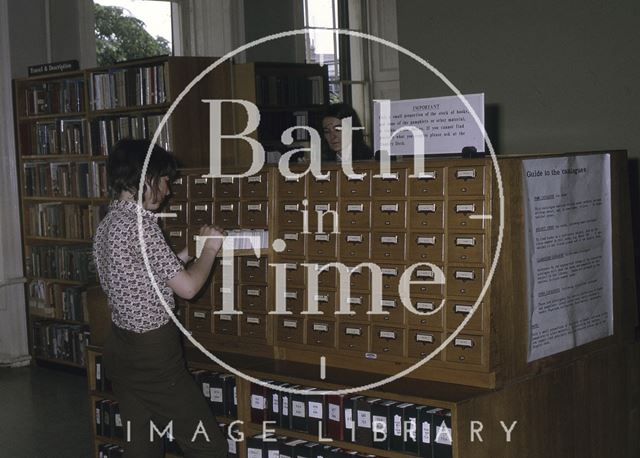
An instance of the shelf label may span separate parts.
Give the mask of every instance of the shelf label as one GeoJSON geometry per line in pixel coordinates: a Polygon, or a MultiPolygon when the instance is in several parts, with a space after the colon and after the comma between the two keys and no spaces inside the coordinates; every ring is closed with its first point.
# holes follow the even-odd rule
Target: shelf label
{"type": "Polygon", "coordinates": [[[347,205],[347,212],[363,212],[364,208],[364,204],[351,204],[347,205]]]}
{"type": "Polygon", "coordinates": [[[418,204],[417,209],[418,212],[423,213],[435,213],[437,208],[435,203],[431,203],[427,204],[418,204]]]}
{"type": "Polygon", "coordinates": [[[456,204],[455,209],[456,213],[471,213],[475,212],[475,204],[456,204]]]}
{"type": "Polygon", "coordinates": [[[434,341],[434,336],[431,334],[417,333],[414,339],[418,342],[433,343],[434,341]]]}
{"type": "Polygon", "coordinates": [[[435,245],[436,243],[436,237],[434,236],[432,237],[418,237],[417,240],[417,244],[420,245],[435,245]]]}
{"type": "Polygon", "coordinates": [[[476,178],[476,169],[471,169],[465,170],[461,169],[456,171],[455,176],[458,179],[471,179],[476,178]]]}
{"type": "Polygon", "coordinates": [[[362,331],[361,328],[357,328],[347,327],[345,329],[345,334],[348,335],[361,336],[362,331]]]}
{"type": "Polygon", "coordinates": [[[455,271],[455,278],[459,280],[474,280],[475,278],[475,272],[473,271],[455,271]]]}
{"type": "Polygon", "coordinates": [[[475,237],[456,237],[455,242],[456,246],[461,246],[465,247],[470,246],[475,246],[475,237]]]}

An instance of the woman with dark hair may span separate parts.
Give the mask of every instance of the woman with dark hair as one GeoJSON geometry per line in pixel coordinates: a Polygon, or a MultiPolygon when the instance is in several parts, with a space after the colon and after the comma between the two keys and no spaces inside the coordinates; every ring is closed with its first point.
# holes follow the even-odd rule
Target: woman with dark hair
{"type": "Polygon", "coordinates": [[[327,161],[342,161],[342,151],[346,145],[342,145],[342,130],[341,130],[343,119],[351,117],[352,123],[352,136],[351,140],[352,154],[352,160],[365,160],[373,158],[372,149],[364,142],[363,129],[362,124],[356,112],[350,105],[343,103],[331,104],[324,113],[322,119],[322,160],[327,161]]]}
{"type": "Polygon", "coordinates": [[[175,158],[157,145],[152,149],[143,183],[143,204],[139,207],[138,194],[142,169],[151,142],[144,140],[122,140],[115,145],[108,158],[107,169],[110,194],[113,200],[94,237],[93,253],[102,288],[106,293],[111,314],[112,328],[104,346],[103,363],[119,405],[125,433],[125,457],[164,457],[163,439],[159,436],[166,428],[182,449],[186,457],[227,457],[227,443],[206,401],[186,367],[178,330],[163,306],[174,307],[174,293],[189,300],[201,289],[209,275],[217,253],[222,245],[222,229],[210,226],[201,227],[200,236],[218,236],[205,242],[202,254],[197,260],[185,267],[190,260],[186,249],[176,255],[165,240],[154,212],[161,207],[170,190],[169,185],[177,173],[175,158]],[[138,230],[142,233],[148,265],[144,261],[138,230]],[[160,292],[154,289],[151,276],[160,292]]]}

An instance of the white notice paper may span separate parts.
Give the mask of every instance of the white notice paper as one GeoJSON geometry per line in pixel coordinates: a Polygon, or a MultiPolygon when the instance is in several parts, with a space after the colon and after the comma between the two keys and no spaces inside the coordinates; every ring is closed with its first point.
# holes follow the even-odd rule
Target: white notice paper
{"type": "Polygon", "coordinates": [[[529,310],[529,337],[528,358],[529,362],[611,335],[613,330],[612,256],[611,231],[610,154],[567,157],[524,160],[522,164],[525,218],[525,230],[527,261],[527,287],[529,310]]]}
{"type": "MultiPolygon", "coordinates": [[[[460,153],[465,146],[473,146],[480,152],[484,151],[484,134],[461,99],[457,96],[439,97],[390,101],[389,116],[384,116],[380,101],[374,102],[374,151],[379,151],[384,143],[383,139],[391,135],[389,142],[391,155],[415,155],[419,150],[413,147],[415,134],[407,129],[414,128],[420,131],[424,137],[424,154],[443,154],[460,153]]],[[[464,94],[465,98],[475,112],[481,124],[484,125],[484,94],[464,94]]]]}

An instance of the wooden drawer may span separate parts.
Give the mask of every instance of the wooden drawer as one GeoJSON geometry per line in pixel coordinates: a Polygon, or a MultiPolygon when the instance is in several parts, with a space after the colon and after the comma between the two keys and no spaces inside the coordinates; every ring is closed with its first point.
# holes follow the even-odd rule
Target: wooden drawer
{"type": "Polygon", "coordinates": [[[395,229],[406,229],[406,201],[402,200],[392,200],[388,201],[373,201],[372,206],[372,227],[386,230],[395,229]]]}
{"type": "MultiPolygon", "coordinates": [[[[471,301],[465,301],[449,300],[446,305],[446,309],[445,313],[446,319],[446,327],[450,330],[455,330],[469,314],[475,303],[471,301]]],[[[465,326],[463,330],[476,331],[484,331],[483,318],[483,303],[480,303],[473,316],[465,326]]]]}
{"type": "Polygon", "coordinates": [[[371,348],[372,352],[381,355],[388,355],[401,357],[404,353],[404,330],[400,328],[381,326],[373,325],[371,348]]]}
{"type": "Polygon", "coordinates": [[[396,169],[385,175],[377,174],[372,177],[372,195],[375,197],[393,197],[402,198],[406,197],[407,191],[407,169],[396,169]]]}
{"type": "Polygon", "coordinates": [[[440,200],[412,200],[409,204],[409,226],[415,230],[436,230],[444,228],[444,202],[440,200]]]}
{"type": "Polygon", "coordinates": [[[276,329],[276,338],[279,343],[285,344],[289,343],[304,344],[304,319],[297,317],[278,317],[276,329]]]}
{"type": "Polygon", "coordinates": [[[189,220],[190,224],[194,227],[199,227],[203,225],[211,225],[213,221],[212,214],[212,202],[190,202],[189,207],[189,214],[190,212],[189,220]]]}
{"type": "Polygon", "coordinates": [[[230,288],[225,288],[222,284],[218,284],[214,283],[212,287],[213,291],[213,306],[215,310],[223,310],[224,302],[229,300],[233,305],[235,310],[239,310],[238,303],[239,305],[239,296],[236,285],[230,288]]]}
{"type": "Polygon", "coordinates": [[[306,175],[302,177],[286,177],[279,173],[278,172],[277,187],[277,197],[286,199],[288,198],[301,199],[306,195],[306,175]]]}
{"type": "Polygon", "coordinates": [[[443,299],[441,298],[431,298],[411,297],[411,304],[419,313],[427,313],[436,312],[428,315],[422,315],[416,314],[409,310],[406,310],[406,320],[407,324],[414,327],[427,328],[442,330],[443,326],[444,306],[441,307],[443,299]]]}
{"type": "Polygon", "coordinates": [[[326,233],[337,232],[339,228],[339,219],[337,201],[315,201],[308,206],[309,216],[309,225],[308,230],[312,233],[326,233]],[[320,228],[318,228],[318,220],[322,224],[320,228]]]}
{"type": "Polygon", "coordinates": [[[284,298],[285,306],[287,312],[291,312],[294,314],[298,314],[302,313],[305,309],[305,295],[306,291],[302,288],[296,288],[287,286],[286,290],[282,291],[284,298]]]}
{"type": "Polygon", "coordinates": [[[447,272],[447,296],[460,296],[469,297],[475,299],[478,297],[484,284],[484,269],[477,267],[450,267],[447,272]]]}
{"type": "Polygon", "coordinates": [[[388,295],[398,295],[398,290],[400,279],[403,274],[405,270],[405,265],[400,265],[380,264],[382,289],[383,294],[388,295]]]}
{"type": "Polygon", "coordinates": [[[340,226],[342,230],[365,229],[370,229],[371,200],[350,200],[348,201],[341,201],[340,206],[340,226]]]}
{"type": "Polygon", "coordinates": [[[307,261],[307,264],[312,264],[313,266],[307,267],[307,275],[315,275],[317,272],[318,280],[318,288],[328,288],[332,289],[336,288],[337,282],[336,275],[336,268],[332,267],[323,268],[326,264],[326,262],[320,261],[307,261]]]}
{"type": "MultiPolygon", "coordinates": [[[[347,266],[349,270],[350,274],[349,281],[351,290],[356,290],[369,291],[371,284],[371,272],[369,268],[363,267],[358,267],[354,264],[350,264],[352,265],[347,266]]],[[[336,288],[339,288],[339,278],[336,281],[336,288]]]]}
{"type": "Polygon", "coordinates": [[[364,352],[369,352],[369,325],[352,323],[339,323],[338,346],[340,350],[364,352]]]}
{"type": "Polygon", "coordinates": [[[339,313],[340,305],[340,295],[336,295],[336,316],[338,316],[344,321],[369,321],[369,314],[367,313],[370,309],[370,298],[369,294],[355,292],[351,292],[351,294],[345,299],[350,308],[351,314],[343,314],[339,313]]]}
{"type": "Polygon", "coordinates": [[[454,263],[458,263],[462,262],[467,263],[484,263],[484,234],[459,234],[453,233],[448,236],[448,242],[447,257],[449,262],[454,263]]]}
{"type": "Polygon", "coordinates": [[[188,229],[185,227],[168,227],[165,231],[167,238],[169,244],[173,250],[173,251],[178,252],[187,246],[188,236],[188,229]]]}
{"type": "Polygon", "coordinates": [[[417,177],[409,178],[409,194],[414,197],[437,196],[444,196],[444,187],[443,168],[432,168],[426,167],[424,172],[421,172],[417,177]]]}
{"type": "Polygon", "coordinates": [[[258,285],[240,285],[239,289],[240,291],[240,309],[244,312],[266,312],[268,300],[267,295],[267,287],[258,285]]]}
{"type": "Polygon", "coordinates": [[[457,199],[449,200],[447,217],[449,229],[459,228],[477,230],[482,230],[485,226],[485,219],[481,217],[484,213],[485,208],[484,204],[484,200],[478,199],[461,200],[457,199]]]}
{"type": "MultiPolygon", "coordinates": [[[[409,329],[408,334],[408,356],[413,359],[423,359],[430,354],[440,346],[442,342],[442,333],[418,329],[409,329]]],[[[440,352],[431,359],[435,361],[442,360],[442,352],[440,352]]]]}
{"type": "Polygon", "coordinates": [[[332,170],[323,172],[323,175],[318,177],[309,174],[309,196],[313,199],[335,199],[338,194],[337,190],[338,184],[338,177],[342,172],[339,170],[332,170]]]}
{"type": "Polygon", "coordinates": [[[366,261],[370,259],[370,232],[344,232],[341,234],[340,249],[340,255],[342,260],[352,260],[356,259],[366,261]]]}
{"type": "Polygon", "coordinates": [[[283,251],[279,253],[275,252],[276,256],[281,257],[287,257],[292,256],[301,257],[305,257],[307,253],[306,248],[306,235],[301,233],[296,230],[286,230],[278,233],[278,238],[284,241],[286,245],[283,251]]]}
{"type": "Polygon", "coordinates": [[[189,308],[189,330],[193,332],[208,333],[212,333],[211,320],[211,309],[205,308],[199,308],[191,306],[189,308]]]}
{"type": "Polygon", "coordinates": [[[278,225],[283,228],[292,229],[296,229],[300,231],[303,229],[303,212],[304,208],[300,201],[281,201],[278,209],[277,207],[277,213],[278,225]]]}
{"type": "Polygon", "coordinates": [[[354,168],[355,173],[360,175],[364,174],[364,176],[352,177],[347,176],[345,173],[340,172],[340,196],[343,198],[347,198],[364,197],[369,198],[371,195],[371,170],[356,169],[354,168]]]}
{"type": "Polygon", "coordinates": [[[252,176],[242,178],[240,184],[240,195],[244,198],[260,199],[268,197],[268,184],[269,174],[267,170],[252,176]]]}
{"type": "Polygon", "coordinates": [[[335,261],[337,258],[337,242],[338,234],[334,233],[326,233],[322,234],[318,233],[313,233],[308,236],[308,257],[313,258],[335,261]]]}
{"type": "Polygon", "coordinates": [[[224,229],[231,229],[239,227],[239,208],[240,202],[237,200],[230,200],[224,201],[216,199],[214,214],[214,223],[218,226],[224,229]]]}
{"type": "Polygon", "coordinates": [[[485,173],[485,166],[457,166],[455,167],[449,167],[448,172],[447,193],[452,196],[457,195],[470,195],[479,196],[484,194],[485,173]]]}
{"type": "Polygon", "coordinates": [[[304,287],[306,284],[306,268],[302,264],[304,262],[300,261],[285,260],[280,263],[284,264],[286,272],[286,283],[287,287],[291,286],[295,286],[304,287]]]}
{"type": "Polygon", "coordinates": [[[389,313],[385,315],[379,314],[371,314],[371,320],[375,323],[384,323],[402,325],[405,321],[405,308],[401,302],[399,297],[393,296],[383,296],[381,302],[382,310],[389,313]]]}
{"type": "Polygon", "coordinates": [[[252,229],[268,229],[268,201],[244,201],[240,203],[241,208],[240,213],[240,227],[252,229]]]}
{"type": "Polygon", "coordinates": [[[171,200],[186,200],[188,197],[188,177],[178,177],[172,182],[170,186],[171,192],[171,200]]]}
{"type": "Polygon", "coordinates": [[[374,232],[372,235],[372,246],[371,250],[372,254],[372,259],[383,261],[405,261],[405,232],[374,232]]]}
{"type": "Polygon", "coordinates": [[[241,316],[240,327],[240,336],[244,338],[254,339],[266,342],[267,338],[267,319],[268,315],[264,314],[246,313],[241,316]]]}
{"type": "Polygon", "coordinates": [[[317,346],[327,348],[336,348],[336,325],[335,321],[329,320],[321,320],[315,319],[311,318],[307,318],[307,345],[317,346]]]}
{"type": "Polygon", "coordinates": [[[212,283],[207,282],[201,289],[193,298],[189,300],[189,303],[195,305],[210,308],[212,307],[212,283]]]}
{"type": "Polygon", "coordinates": [[[444,234],[432,232],[412,232],[408,234],[407,249],[407,254],[410,261],[415,262],[423,262],[442,263],[444,260],[444,234]]]}
{"type": "Polygon", "coordinates": [[[483,358],[483,342],[484,338],[480,336],[464,334],[458,334],[454,340],[445,348],[446,356],[446,361],[451,362],[462,363],[476,365],[482,364],[483,358]]]}
{"type": "Polygon", "coordinates": [[[267,283],[268,257],[263,257],[259,258],[253,257],[243,257],[239,258],[240,270],[240,281],[243,283],[267,283]]]}
{"type": "Polygon", "coordinates": [[[234,177],[220,177],[215,180],[214,187],[214,194],[217,199],[236,199],[240,197],[240,192],[239,179],[234,177]]]}
{"type": "Polygon", "coordinates": [[[188,225],[188,204],[185,202],[180,202],[172,201],[167,208],[167,213],[172,213],[177,216],[169,218],[166,221],[167,224],[181,226],[188,225]]]}
{"type": "Polygon", "coordinates": [[[222,285],[224,280],[224,275],[228,275],[232,272],[227,272],[230,266],[233,270],[233,283],[238,283],[238,267],[237,263],[242,261],[242,258],[225,259],[223,258],[216,258],[214,265],[212,281],[216,284],[222,285]]]}
{"type": "MultiPolygon", "coordinates": [[[[314,296],[312,300],[317,306],[318,311],[322,313],[322,315],[316,314],[309,314],[310,317],[334,318],[335,314],[338,294],[334,291],[330,290],[321,289],[314,296]]],[[[312,304],[307,304],[306,312],[311,312],[312,304]]]]}
{"type": "Polygon", "coordinates": [[[442,272],[435,271],[426,265],[422,265],[418,266],[412,271],[410,279],[411,282],[421,282],[410,285],[410,291],[412,295],[416,295],[438,297],[443,297],[444,293],[444,282],[446,281],[443,266],[435,264],[442,272]]]}
{"type": "Polygon", "coordinates": [[[214,314],[214,333],[218,335],[237,336],[239,335],[239,331],[238,327],[239,319],[242,315],[220,314],[214,314]]]}
{"type": "Polygon", "coordinates": [[[189,199],[211,199],[213,196],[213,180],[210,178],[206,178],[199,175],[189,176],[189,199]]]}

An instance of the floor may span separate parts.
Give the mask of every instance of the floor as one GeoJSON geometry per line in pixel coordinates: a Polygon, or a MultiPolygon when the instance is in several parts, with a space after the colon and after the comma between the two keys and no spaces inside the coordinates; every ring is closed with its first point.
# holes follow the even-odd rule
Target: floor
{"type": "Polygon", "coordinates": [[[87,389],[87,381],[84,375],[42,367],[27,367],[17,368],[0,368],[0,456],[10,458],[86,458],[92,456],[91,425],[87,389]]]}

